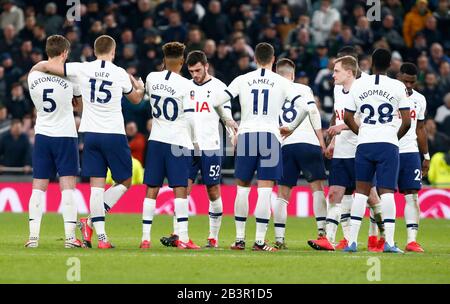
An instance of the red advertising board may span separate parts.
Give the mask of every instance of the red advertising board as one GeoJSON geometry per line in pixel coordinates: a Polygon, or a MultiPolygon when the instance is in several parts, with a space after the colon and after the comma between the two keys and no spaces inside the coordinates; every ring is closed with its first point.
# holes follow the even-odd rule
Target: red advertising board
{"type": "MultiPolygon", "coordinates": [[[[0,212],[28,212],[28,202],[32,189],[31,183],[0,183],[0,212]]],[[[450,219],[450,189],[428,189],[421,190],[419,197],[422,217],[450,219]]],[[[294,187],[288,208],[288,214],[292,216],[304,217],[313,216],[312,193],[309,187],[294,187]]],[[[111,211],[115,213],[141,213],[143,200],[145,195],[145,186],[140,185],[132,187],[121,199],[111,211]]],[[[208,199],[204,186],[195,185],[189,199],[189,209],[191,215],[200,214],[208,214],[208,199]]],[[[171,189],[166,186],[161,189],[157,202],[157,214],[172,214],[174,197],[171,189]]],[[[57,184],[51,184],[46,194],[45,212],[60,212],[61,195],[57,184]]],[[[78,184],[76,194],[76,200],[79,213],[88,213],[90,189],[89,184],[78,184]]],[[[236,187],[231,185],[223,185],[221,190],[224,207],[224,214],[233,215],[234,201],[236,193],[236,187]]],[[[402,195],[396,194],[397,210],[397,217],[403,217],[405,200],[402,195]]],[[[250,213],[252,214],[256,204],[257,192],[255,186],[250,193],[250,213]]],[[[276,189],[275,187],[272,203],[276,200],[276,189]]]]}

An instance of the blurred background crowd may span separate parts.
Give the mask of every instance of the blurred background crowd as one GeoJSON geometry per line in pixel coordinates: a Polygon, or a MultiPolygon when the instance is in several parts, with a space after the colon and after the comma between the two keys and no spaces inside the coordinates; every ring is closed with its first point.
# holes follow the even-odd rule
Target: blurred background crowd
{"type": "MultiPolygon", "coordinates": [[[[393,52],[393,63],[388,75],[395,78],[403,61],[414,62],[419,70],[417,90],[425,95],[428,104],[426,124],[431,155],[440,153],[450,177],[450,35],[450,0],[388,0],[380,1],[380,21],[370,21],[371,7],[366,5],[366,1],[324,0],[148,0],[123,1],[93,0],[80,1],[80,20],[68,20],[65,13],[72,8],[64,1],[38,1],[1,0],[0,8],[0,174],[31,174],[31,152],[34,136],[35,110],[29,96],[27,86],[27,73],[35,63],[45,59],[45,41],[50,34],[63,34],[71,43],[70,61],[94,61],[93,42],[101,34],[111,35],[118,42],[115,63],[134,75],[144,79],[148,73],[162,68],[162,45],[169,41],[179,41],[187,44],[187,52],[200,49],[206,53],[210,63],[210,73],[228,84],[237,76],[256,69],[252,52],[259,41],[273,44],[277,58],[288,57],[297,65],[296,81],[312,87],[323,118],[323,125],[326,130],[333,111],[333,93],[332,64],[338,50],[343,46],[351,45],[358,49],[360,69],[370,73],[372,50],[379,47],[388,48],[393,52]]],[[[148,102],[133,105],[124,99],[122,103],[127,134],[134,158],[143,165],[147,139],[151,129],[151,110],[148,102]]],[[[234,118],[239,122],[239,103],[235,100],[232,105],[234,118]]],[[[233,168],[231,159],[224,164],[225,168],[233,168]]],[[[82,135],[79,144],[80,154],[83,149],[82,135]]],[[[183,73],[190,79],[186,69],[183,73]]],[[[76,114],[77,124],[81,118],[76,114]]]]}

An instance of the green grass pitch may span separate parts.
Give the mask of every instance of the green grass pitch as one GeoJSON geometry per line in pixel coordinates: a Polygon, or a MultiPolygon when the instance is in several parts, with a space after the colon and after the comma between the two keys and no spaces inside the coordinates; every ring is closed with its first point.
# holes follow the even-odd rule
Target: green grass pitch
{"type": "MultiPolygon", "coordinates": [[[[380,258],[380,283],[450,283],[450,220],[422,220],[420,224],[419,241],[427,252],[423,254],[408,253],[404,255],[380,254],[368,253],[366,249],[368,220],[364,220],[360,235],[360,252],[352,254],[340,252],[319,252],[312,249],[306,244],[307,240],[316,236],[314,219],[288,218],[287,235],[288,250],[273,253],[265,252],[251,252],[251,247],[255,229],[254,217],[250,217],[247,226],[247,249],[239,253],[228,249],[233,240],[235,231],[233,217],[224,217],[220,238],[220,248],[216,250],[189,251],[163,247],[159,242],[159,238],[171,231],[172,219],[168,216],[155,216],[152,231],[152,248],[145,251],[138,249],[141,236],[141,215],[108,214],[106,227],[111,241],[116,245],[116,249],[103,251],[96,249],[63,249],[63,227],[61,214],[45,214],[42,222],[40,248],[30,249],[22,247],[28,236],[27,214],[17,214],[3,213],[0,217],[0,283],[74,283],[67,280],[67,273],[70,267],[66,265],[69,258],[78,257],[80,262],[80,283],[281,283],[378,283],[367,280],[367,272],[374,265],[368,265],[368,259],[372,257],[380,258]]],[[[190,237],[199,244],[204,246],[208,230],[208,216],[192,216],[189,222],[190,237]]],[[[406,231],[403,220],[397,220],[396,240],[401,248],[405,247],[406,231]]],[[[271,223],[267,239],[273,240],[273,227],[271,223]]],[[[338,238],[342,237],[339,231],[338,238]]]]}

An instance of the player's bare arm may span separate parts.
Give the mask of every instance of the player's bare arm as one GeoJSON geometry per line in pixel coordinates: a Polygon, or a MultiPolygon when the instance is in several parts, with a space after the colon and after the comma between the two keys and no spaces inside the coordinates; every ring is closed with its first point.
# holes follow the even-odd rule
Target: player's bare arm
{"type": "Polygon", "coordinates": [[[37,71],[52,74],[60,77],[64,77],[66,76],[65,71],[65,64],[60,62],[41,61],[34,66],[33,67],[30,72],[37,71]]]}
{"type": "Polygon", "coordinates": [[[407,133],[410,128],[411,124],[410,110],[408,107],[407,109],[403,109],[399,110],[401,117],[402,121],[401,125],[397,134],[398,139],[400,139],[407,133]]]}
{"type": "Polygon", "coordinates": [[[128,100],[134,104],[139,104],[142,100],[144,96],[145,91],[145,87],[143,82],[141,78],[138,79],[140,80],[136,80],[136,78],[131,75],[129,75],[133,88],[132,92],[127,95],[126,96],[128,100]]]}
{"type": "Polygon", "coordinates": [[[345,111],[344,117],[344,121],[345,123],[352,132],[358,135],[359,131],[359,126],[356,121],[355,118],[355,112],[345,111]]]}
{"type": "Polygon", "coordinates": [[[430,164],[430,157],[428,147],[427,136],[427,132],[425,126],[425,122],[423,121],[418,121],[417,124],[416,131],[417,137],[417,141],[420,153],[424,156],[424,159],[422,163],[422,176],[427,176],[429,170],[430,164]]]}

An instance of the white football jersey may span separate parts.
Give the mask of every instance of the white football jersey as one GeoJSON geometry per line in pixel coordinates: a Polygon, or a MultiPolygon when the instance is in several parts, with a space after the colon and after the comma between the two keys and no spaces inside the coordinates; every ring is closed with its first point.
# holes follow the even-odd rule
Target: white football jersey
{"type": "Polygon", "coordinates": [[[31,98],[37,110],[37,115],[35,129],[35,133],[53,137],[77,137],[77,132],[73,112],[72,100],[73,96],[81,96],[79,88],[67,79],[36,71],[34,71],[28,75],[28,85],[31,98]]]}
{"type": "MultiPolygon", "coordinates": [[[[408,97],[411,103],[410,115],[411,119],[411,126],[407,133],[400,139],[399,144],[399,149],[400,153],[406,153],[419,152],[416,130],[417,126],[417,120],[422,121],[425,119],[426,105],[426,100],[424,96],[413,89],[413,93],[408,97]]],[[[398,125],[399,129],[401,125],[401,116],[399,112],[397,117],[398,125]]]]}
{"type": "MultiPolygon", "coordinates": [[[[188,106],[195,109],[194,119],[196,139],[200,150],[216,150],[220,149],[221,138],[219,132],[219,115],[214,108],[212,101],[216,99],[218,94],[223,92],[226,88],[226,86],[223,82],[216,78],[212,77],[210,80],[200,85],[191,80],[191,87],[189,93],[188,106]]],[[[229,102],[221,106],[222,111],[227,111],[229,115],[228,115],[231,119],[231,103],[229,102]]]]}
{"type": "MultiPolygon", "coordinates": [[[[290,136],[283,140],[282,145],[294,144],[299,143],[305,143],[313,145],[320,146],[320,144],[310,119],[307,118],[300,124],[290,136]]],[[[288,100],[286,100],[282,108],[282,114],[280,115],[280,119],[283,125],[287,124],[293,121],[298,114],[292,102],[288,100]]],[[[310,104],[315,104],[315,99],[313,94],[311,88],[305,85],[300,84],[296,83],[292,83],[293,88],[297,91],[298,94],[302,96],[302,101],[299,102],[308,103],[303,106],[307,107],[309,103],[310,104]]]]}
{"type": "Polygon", "coordinates": [[[359,113],[361,117],[361,124],[359,129],[358,144],[371,143],[390,143],[398,146],[398,142],[397,133],[398,129],[396,120],[394,118],[399,110],[410,109],[410,102],[407,97],[406,88],[402,82],[383,75],[376,74],[363,79],[357,79],[353,84],[350,90],[351,98],[345,107],[345,111],[355,112],[359,113]]]}
{"type": "Polygon", "coordinates": [[[220,105],[232,98],[239,96],[241,108],[241,119],[238,134],[257,132],[266,132],[274,134],[281,143],[281,136],[279,130],[279,116],[282,111],[282,107],[286,99],[294,102],[295,108],[302,103],[295,103],[296,99],[301,97],[294,90],[290,81],[270,70],[263,69],[259,69],[240,76],[233,80],[224,93],[218,99],[214,105],[220,105]]]}
{"type": "Polygon", "coordinates": [[[170,71],[165,70],[158,72],[151,72],[146,79],[146,91],[150,98],[150,103],[152,108],[153,122],[152,130],[149,139],[169,144],[177,145],[191,149],[193,149],[193,146],[185,112],[194,112],[194,104],[189,105],[189,94],[192,83],[184,77],[170,71]]]}
{"type": "Polygon", "coordinates": [[[117,66],[111,62],[100,60],[81,63],[69,63],[65,64],[65,75],[75,79],[76,83],[80,86],[83,102],[83,110],[79,132],[89,132],[113,134],[121,134],[125,135],[124,121],[122,113],[121,101],[123,96],[132,92],[133,87],[128,75],[124,69],[117,66]]]}

